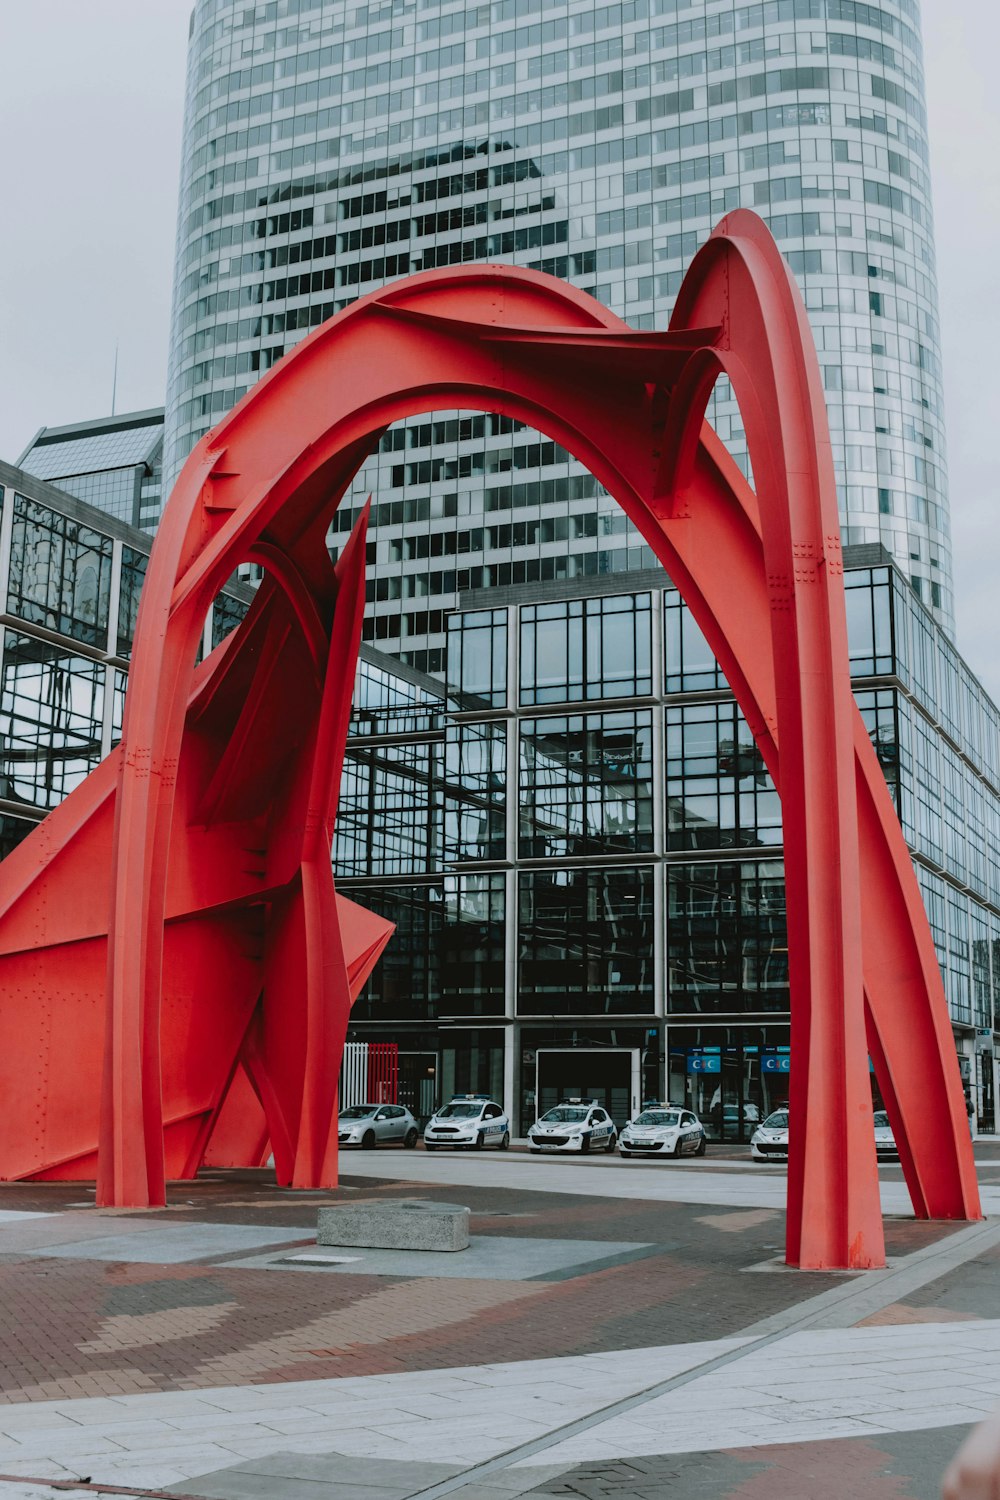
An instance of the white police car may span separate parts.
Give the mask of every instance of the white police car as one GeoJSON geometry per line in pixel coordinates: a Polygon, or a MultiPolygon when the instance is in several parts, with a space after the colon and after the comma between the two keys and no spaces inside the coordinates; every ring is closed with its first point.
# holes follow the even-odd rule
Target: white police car
{"type": "Polygon", "coordinates": [[[501,1106],[484,1094],[465,1094],[456,1096],[434,1114],[428,1122],[424,1132],[425,1149],[432,1150],[442,1147],[481,1149],[491,1145],[500,1150],[506,1150],[510,1142],[509,1121],[501,1106]]]}
{"type": "MultiPolygon", "coordinates": [[[[768,1116],[751,1137],[751,1156],[754,1161],[774,1160],[787,1161],[789,1152],[788,1109],[784,1107],[768,1116]]],[[[873,1128],[877,1158],[880,1162],[897,1159],[899,1154],[887,1113],[883,1111],[876,1111],[873,1116],[873,1128]]]]}
{"type": "Polygon", "coordinates": [[[613,1120],[601,1106],[594,1102],[572,1099],[562,1102],[542,1115],[528,1131],[529,1148],[532,1152],[557,1151],[586,1153],[597,1148],[612,1153],[617,1143],[617,1134],[613,1120]]]}
{"type": "Polygon", "coordinates": [[[622,1157],[641,1154],[677,1157],[684,1155],[704,1155],[706,1150],[706,1133],[700,1122],[692,1112],[679,1106],[647,1104],[637,1116],[625,1126],[621,1133],[619,1151],[622,1157]]]}

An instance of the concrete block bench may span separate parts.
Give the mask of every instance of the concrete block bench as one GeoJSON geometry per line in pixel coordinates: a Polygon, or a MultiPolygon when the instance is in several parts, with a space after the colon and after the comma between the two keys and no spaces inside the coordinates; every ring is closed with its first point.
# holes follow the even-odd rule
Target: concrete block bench
{"type": "Polygon", "coordinates": [[[453,1252],[468,1249],[470,1212],[467,1207],[456,1204],[400,1201],[360,1203],[318,1210],[317,1243],[323,1246],[453,1252]]]}

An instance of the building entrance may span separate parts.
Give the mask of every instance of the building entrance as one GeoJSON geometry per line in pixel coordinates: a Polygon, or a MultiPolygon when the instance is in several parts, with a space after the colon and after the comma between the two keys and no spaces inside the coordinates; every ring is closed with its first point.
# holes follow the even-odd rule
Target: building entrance
{"type": "Polygon", "coordinates": [[[619,1131],[640,1108],[640,1049],[594,1049],[576,1048],[567,1050],[539,1049],[536,1055],[536,1111],[539,1116],[565,1098],[578,1098],[597,1101],[611,1115],[619,1131]]]}
{"type": "Polygon", "coordinates": [[[757,1125],[777,1108],[787,1105],[791,1067],[788,1030],[786,1026],[760,1027],[719,1027],[670,1027],[668,1043],[668,1097],[672,1103],[685,1104],[698,1115],[706,1129],[709,1140],[735,1144],[748,1142],[757,1125]]]}

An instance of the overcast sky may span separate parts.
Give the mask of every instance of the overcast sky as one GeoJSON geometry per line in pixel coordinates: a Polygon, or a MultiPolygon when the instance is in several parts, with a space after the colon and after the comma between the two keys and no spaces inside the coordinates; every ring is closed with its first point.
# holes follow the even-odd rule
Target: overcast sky
{"type": "MultiPolygon", "coordinates": [[[[13,463],[39,427],[89,418],[110,411],[116,341],[119,345],[117,409],[161,405],[164,393],[189,0],[0,0],[0,55],[5,63],[0,112],[0,457],[13,463]]],[[[1000,98],[993,79],[1000,42],[999,0],[923,0],[945,372],[959,647],[996,699],[1000,699],[1000,655],[996,627],[1000,606],[1000,537],[994,440],[1000,427],[1000,298],[996,287],[1000,230],[1000,98]]]]}

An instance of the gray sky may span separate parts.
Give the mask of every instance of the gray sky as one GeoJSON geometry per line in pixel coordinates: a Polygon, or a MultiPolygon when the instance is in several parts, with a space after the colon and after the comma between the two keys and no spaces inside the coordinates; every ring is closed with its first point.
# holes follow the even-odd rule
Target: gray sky
{"type": "MultiPolygon", "coordinates": [[[[0,0],[0,55],[5,61],[0,97],[0,357],[3,379],[0,407],[0,457],[14,462],[40,425],[82,420],[110,410],[115,341],[119,343],[117,407],[126,410],[161,404],[164,391],[189,0],[0,0]]],[[[993,635],[1000,597],[1000,529],[996,522],[995,429],[1000,428],[1000,376],[992,348],[1000,346],[1000,296],[995,285],[1000,229],[1000,99],[990,74],[1000,47],[1000,8],[995,0],[923,0],[945,368],[959,647],[996,699],[1000,699],[1000,649],[993,635]]]]}

